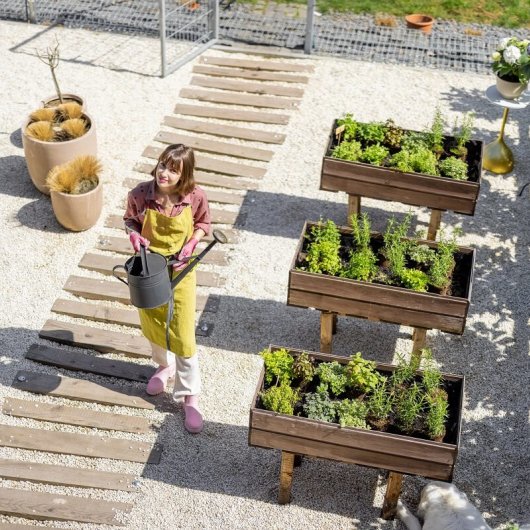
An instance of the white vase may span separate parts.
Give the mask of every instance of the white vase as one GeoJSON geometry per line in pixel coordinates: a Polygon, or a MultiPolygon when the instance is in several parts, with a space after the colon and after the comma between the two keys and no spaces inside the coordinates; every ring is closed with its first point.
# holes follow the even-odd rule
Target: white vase
{"type": "Polygon", "coordinates": [[[528,87],[528,83],[515,82],[509,81],[504,80],[497,76],[496,79],[496,86],[498,91],[504,99],[513,100],[521,96],[528,87]]]}

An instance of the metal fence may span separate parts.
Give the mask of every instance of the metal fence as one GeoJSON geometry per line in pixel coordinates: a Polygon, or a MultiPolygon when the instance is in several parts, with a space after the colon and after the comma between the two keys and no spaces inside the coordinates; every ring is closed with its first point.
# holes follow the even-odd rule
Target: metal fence
{"type": "Polygon", "coordinates": [[[218,0],[0,0],[0,18],[11,20],[25,20],[29,22],[46,25],[61,25],[68,27],[160,38],[160,74],[165,76],[215,43],[218,36],[218,0]]]}

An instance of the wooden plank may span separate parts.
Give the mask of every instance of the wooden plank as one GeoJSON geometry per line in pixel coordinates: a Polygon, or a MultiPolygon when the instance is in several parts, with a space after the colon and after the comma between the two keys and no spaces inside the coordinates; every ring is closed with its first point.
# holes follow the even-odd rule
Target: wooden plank
{"type": "Polygon", "coordinates": [[[3,413],[11,416],[29,418],[36,420],[93,428],[142,434],[150,432],[150,423],[146,418],[119,414],[115,414],[54,404],[50,404],[12,398],[6,398],[3,407],[3,413]]]}
{"type": "MultiPolygon", "coordinates": [[[[116,265],[123,265],[125,258],[107,256],[98,254],[85,254],[81,259],[79,266],[85,269],[95,271],[104,274],[112,274],[112,268],[116,265]]],[[[225,279],[220,276],[216,273],[202,270],[197,270],[197,285],[205,287],[219,287],[225,284],[225,279]]],[[[120,276],[125,276],[123,269],[119,269],[115,272],[120,276]]],[[[123,244],[115,248],[121,249],[127,245],[123,244]]],[[[113,252],[124,252],[121,250],[113,250],[113,252]]],[[[130,242],[127,240],[122,240],[126,243],[130,242]]],[[[108,246],[105,250],[111,250],[108,246]]]]}
{"type": "Polygon", "coordinates": [[[44,528],[47,530],[61,530],[57,527],[48,525],[44,527],[45,526],[35,525],[16,524],[8,523],[4,523],[0,522],[0,530],[34,530],[40,528],[44,528]]]}
{"type": "Polygon", "coordinates": [[[275,144],[281,144],[285,141],[286,135],[270,131],[263,131],[261,130],[208,122],[204,121],[191,120],[175,116],[165,116],[162,124],[175,128],[200,133],[259,142],[275,144]]]}
{"type": "Polygon", "coordinates": [[[403,479],[403,475],[399,473],[389,472],[386,490],[381,515],[382,518],[386,520],[392,519],[396,516],[397,504],[401,491],[403,479]]]}
{"type": "Polygon", "coordinates": [[[249,106],[261,108],[282,109],[298,109],[301,102],[300,100],[287,99],[278,97],[257,95],[250,95],[238,93],[220,92],[216,91],[200,90],[193,88],[182,88],[179,94],[179,97],[213,103],[229,104],[243,106],[249,106]]]}
{"type": "Polygon", "coordinates": [[[292,483],[295,454],[284,451],[283,450],[281,454],[280,479],[278,501],[281,505],[289,503],[291,499],[291,489],[292,483]]]}
{"type": "Polygon", "coordinates": [[[54,396],[74,400],[91,402],[115,406],[115,405],[146,409],[154,409],[155,405],[145,399],[145,389],[139,390],[131,387],[96,383],[79,379],[36,373],[22,370],[17,372],[12,384],[13,388],[29,392],[54,396]]]}
{"type": "MultiPolygon", "coordinates": [[[[197,184],[201,185],[238,190],[256,190],[258,186],[257,182],[242,179],[233,176],[229,177],[199,170],[194,170],[194,177],[197,184]]],[[[149,175],[154,168],[154,164],[141,162],[135,165],[134,170],[149,175]]]]}
{"type": "Polygon", "coordinates": [[[192,72],[206,75],[233,78],[240,78],[264,81],[275,81],[295,83],[302,83],[307,84],[309,81],[309,77],[298,75],[271,71],[253,70],[229,67],[220,67],[197,64],[193,67],[192,72]]]}
{"type": "Polygon", "coordinates": [[[25,355],[26,358],[39,362],[72,370],[76,370],[140,382],[147,382],[154,373],[155,369],[150,366],[146,366],[124,361],[103,358],[78,352],[69,351],[44,345],[36,344],[32,344],[29,348],[25,355]]]}
{"type": "Polygon", "coordinates": [[[21,517],[29,519],[44,520],[72,521],[119,526],[126,526],[117,517],[117,511],[129,513],[132,508],[132,504],[119,502],[113,502],[83,497],[78,497],[15,489],[0,488],[0,514],[21,517]]]}
{"type": "Polygon", "coordinates": [[[193,76],[190,85],[247,93],[270,95],[290,97],[302,97],[304,93],[303,89],[290,86],[274,85],[268,84],[261,82],[255,83],[230,79],[226,79],[213,77],[199,76],[193,76]]]}
{"type": "Polygon", "coordinates": [[[0,459],[0,477],[11,480],[19,480],[47,484],[125,491],[138,491],[138,488],[133,485],[133,481],[137,478],[131,474],[111,472],[54,465],[6,459],[0,459]]]}
{"type": "Polygon", "coordinates": [[[191,147],[196,150],[201,151],[247,159],[269,162],[274,155],[273,151],[232,143],[216,141],[195,136],[166,131],[161,131],[155,136],[154,140],[162,143],[171,144],[181,143],[191,147]]]}
{"type": "Polygon", "coordinates": [[[331,353],[332,349],[333,330],[333,326],[334,314],[332,313],[322,311],[320,315],[320,351],[326,353],[331,353]]]}
{"type": "Polygon", "coordinates": [[[287,125],[291,116],[280,114],[227,108],[208,106],[201,106],[185,104],[177,104],[174,109],[174,114],[188,115],[196,117],[202,117],[228,120],[244,122],[253,122],[270,124],[287,125]]]}
{"type": "Polygon", "coordinates": [[[95,458],[104,458],[143,463],[159,463],[162,449],[160,445],[126,439],[119,439],[115,438],[81,434],[11,426],[7,425],[0,425],[0,445],[10,447],[54,453],[74,455],[95,458]]]}
{"type": "Polygon", "coordinates": [[[294,62],[279,62],[263,60],[258,61],[254,60],[238,59],[227,58],[221,57],[201,56],[199,63],[203,64],[241,68],[262,71],[262,70],[269,71],[300,72],[314,72],[314,65],[293,63],[294,62]]]}
{"type": "MultiPolygon", "coordinates": [[[[116,301],[126,304],[130,304],[129,290],[127,286],[117,280],[109,281],[75,276],[71,275],[68,279],[63,289],[75,295],[90,299],[95,299],[116,301]]],[[[214,295],[197,295],[196,306],[197,311],[217,312],[219,303],[219,297],[214,295]]]]}
{"type": "MultiPolygon", "coordinates": [[[[196,155],[196,167],[204,170],[218,172],[223,174],[256,179],[262,178],[266,173],[266,168],[261,167],[251,166],[245,164],[229,162],[224,160],[207,157],[203,155],[196,155]]],[[[149,146],[143,151],[142,156],[154,159],[158,159],[164,148],[149,146]]]]}

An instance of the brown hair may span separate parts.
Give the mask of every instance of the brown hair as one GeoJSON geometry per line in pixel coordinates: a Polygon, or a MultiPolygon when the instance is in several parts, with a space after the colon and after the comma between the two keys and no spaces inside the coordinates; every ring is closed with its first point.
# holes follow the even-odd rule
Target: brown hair
{"type": "Polygon", "coordinates": [[[177,184],[176,191],[182,197],[191,192],[195,186],[195,182],[193,174],[195,163],[195,156],[192,148],[181,144],[171,144],[161,154],[155,167],[150,174],[155,177],[159,163],[163,164],[172,171],[181,172],[181,176],[177,184]]]}

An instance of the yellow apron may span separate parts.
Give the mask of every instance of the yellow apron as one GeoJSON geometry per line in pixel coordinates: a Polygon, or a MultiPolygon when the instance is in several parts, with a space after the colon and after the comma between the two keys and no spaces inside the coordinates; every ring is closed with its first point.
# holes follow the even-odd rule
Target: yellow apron
{"type": "MultiPolygon", "coordinates": [[[[174,304],[174,313],[170,325],[170,350],[177,355],[188,358],[194,355],[196,350],[195,333],[196,285],[196,274],[193,270],[176,286],[173,292],[174,304]]],[[[141,235],[150,241],[149,250],[168,256],[176,254],[191,237],[193,233],[193,220],[191,206],[187,206],[177,217],[168,217],[163,214],[151,209],[147,209],[142,228],[141,235]]],[[[142,332],[148,340],[166,349],[166,323],[168,304],[152,309],[139,309],[139,313],[142,332]]],[[[170,278],[174,278],[180,273],[169,268],[170,278]]]]}

